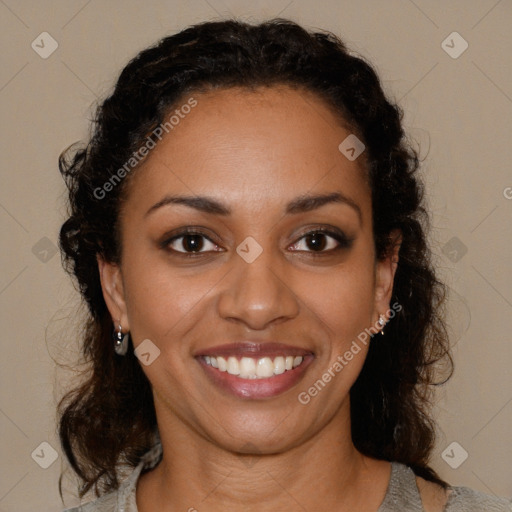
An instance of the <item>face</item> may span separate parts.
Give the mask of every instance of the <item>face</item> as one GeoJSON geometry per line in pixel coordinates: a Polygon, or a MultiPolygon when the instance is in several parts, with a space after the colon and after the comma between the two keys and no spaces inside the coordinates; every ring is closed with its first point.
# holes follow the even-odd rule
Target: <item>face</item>
{"type": "Polygon", "coordinates": [[[350,162],[337,147],[350,133],[316,95],[282,86],[256,90],[228,89],[193,95],[197,104],[151,152],[143,166],[132,175],[121,220],[122,262],[119,266],[99,261],[104,296],[116,326],[119,320],[125,332],[130,331],[134,346],[149,354],[142,368],[152,385],[160,431],[172,425],[226,449],[243,451],[245,446],[256,445],[260,453],[286,450],[305,442],[333,420],[346,421],[349,410],[349,391],[363,365],[369,344],[359,342],[350,359],[345,356],[364,329],[375,325],[380,313],[388,311],[395,266],[390,259],[375,261],[370,190],[365,178],[364,154],[350,162]]]}

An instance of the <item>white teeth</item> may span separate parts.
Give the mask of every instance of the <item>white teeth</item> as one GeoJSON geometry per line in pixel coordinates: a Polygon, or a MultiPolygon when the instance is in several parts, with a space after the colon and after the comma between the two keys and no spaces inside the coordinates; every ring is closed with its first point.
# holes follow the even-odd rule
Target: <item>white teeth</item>
{"type": "Polygon", "coordinates": [[[273,360],[269,357],[265,357],[258,359],[247,357],[243,357],[239,360],[233,356],[228,357],[227,360],[223,357],[204,356],[204,359],[207,364],[221,371],[247,379],[256,379],[267,378],[278,375],[297,367],[302,363],[304,358],[301,356],[278,356],[273,360]]]}
{"type": "Polygon", "coordinates": [[[265,378],[266,377],[271,377],[274,373],[274,365],[272,360],[268,356],[263,358],[259,359],[256,369],[256,373],[257,377],[265,378]]]}
{"type": "Polygon", "coordinates": [[[240,377],[245,378],[249,378],[254,375],[255,375],[256,371],[256,364],[254,359],[246,357],[243,357],[240,362],[239,364],[240,370],[240,377]]]}
{"type": "Polygon", "coordinates": [[[227,361],[227,372],[230,374],[235,375],[239,375],[240,373],[239,363],[237,359],[234,357],[229,357],[227,361]]]}
{"type": "Polygon", "coordinates": [[[274,359],[274,374],[279,375],[277,374],[281,374],[285,372],[285,358],[280,356],[274,359]]]}

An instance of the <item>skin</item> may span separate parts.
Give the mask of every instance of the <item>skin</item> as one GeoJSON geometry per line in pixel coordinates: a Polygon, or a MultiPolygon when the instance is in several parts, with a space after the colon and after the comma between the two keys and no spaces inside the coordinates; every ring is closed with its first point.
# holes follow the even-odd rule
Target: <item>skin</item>
{"type": "MultiPolygon", "coordinates": [[[[382,261],[375,260],[371,198],[364,170],[364,154],[350,162],[337,147],[351,132],[314,93],[282,86],[253,90],[227,89],[194,95],[199,103],[151,152],[144,164],[131,176],[121,219],[122,263],[117,265],[98,259],[104,296],[114,322],[130,332],[135,347],[148,338],[160,349],[160,355],[148,366],[141,365],[152,386],[164,457],[158,467],[140,477],[136,490],[138,512],[202,510],[288,511],[311,510],[377,511],[386,493],[391,464],[359,454],[351,441],[349,391],[364,363],[367,345],[306,406],[299,403],[297,394],[308,389],[350,346],[353,340],[389,309],[400,242],[399,234],[393,251],[382,261]],[[194,356],[200,350],[244,339],[264,341],[275,340],[310,350],[316,355],[299,384],[273,398],[253,400],[233,396],[212,385],[194,356]],[[208,214],[184,205],[170,204],[146,212],[169,194],[210,196],[233,210],[231,215],[208,214]],[[360,214],[349,204],[329,203],[309,212],[285,215],[283,206],[300,195],[339,192],[356,204],[360,214]],[[158,244],[170,233],[187,226],[201,227],[206,236],[199,257],[186,259],[182,237],[164,247],[158,244]],[[315,250],[303,235],[321,227],[338,228],[354,241],[350,247],[328,252],[339,243],[328,235],[319,238],[324,255],[315,257],[315,250]],[[250,235],[264,250],[254,262],[248,264],[235,250],[250,235]]],[[[422,480],[428,512],[442,510],[439,492],[422,480]]]]}

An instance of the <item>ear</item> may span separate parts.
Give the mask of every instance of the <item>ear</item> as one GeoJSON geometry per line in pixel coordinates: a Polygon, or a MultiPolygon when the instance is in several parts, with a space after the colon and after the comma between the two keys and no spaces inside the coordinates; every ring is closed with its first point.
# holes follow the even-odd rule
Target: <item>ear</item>
{"type": "Polygon", "coordinates": [[[387,317],[386,313],[390,307],[390,303],[396,270],[398,266],[399,252],[402,241],[402,235],[400,230],[396,229],[390,233],[390,245],[386,257],[382,260],[377,260],[375,271],[375,291],[374,320],[375,323],[381,314],[387,317]]]}
{"type": "Polygon", "coordinates": [[[121,270],[119,265],[104,261],[98,254],[97,260],[103,296],[117,330],[118,324],[122,326],[123,332],[127,332],[130,328],[127,314],[121,270]]]}

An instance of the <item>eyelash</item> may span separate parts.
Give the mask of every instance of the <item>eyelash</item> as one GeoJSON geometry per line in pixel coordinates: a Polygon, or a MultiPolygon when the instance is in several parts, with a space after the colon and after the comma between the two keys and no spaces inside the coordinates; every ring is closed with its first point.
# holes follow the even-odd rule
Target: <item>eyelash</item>
{"type": "MultiPolygon", "coordinates": [[[[305,251],[301,250],[296,252],[305,252],[310,254],[314,257],[320,257],[334,253],[344,249],[348,249],[352,246],[353,240],[349,238],[341,232],[336,231],[325,228],[318,228],[307,232],[301,235],[299,239],[292,245],[296,245],[301,240],[313,234],[322,234],[331,237],[337,241],[339,245],[333,249],[318,251],[305,251]]],[[[217,245],[202,231],[191,228],[187,228],[166,239],[160,243],[161,248],[185,258],[193,258],[198,257],[210,251],[196,252],[187,252],[177,251],[169,247],[173,242],[188,235],[198,235],[205,238],[213,244],[217,245]]],[[[222,251],[213,251],[217,253],[222,251]]]]}

